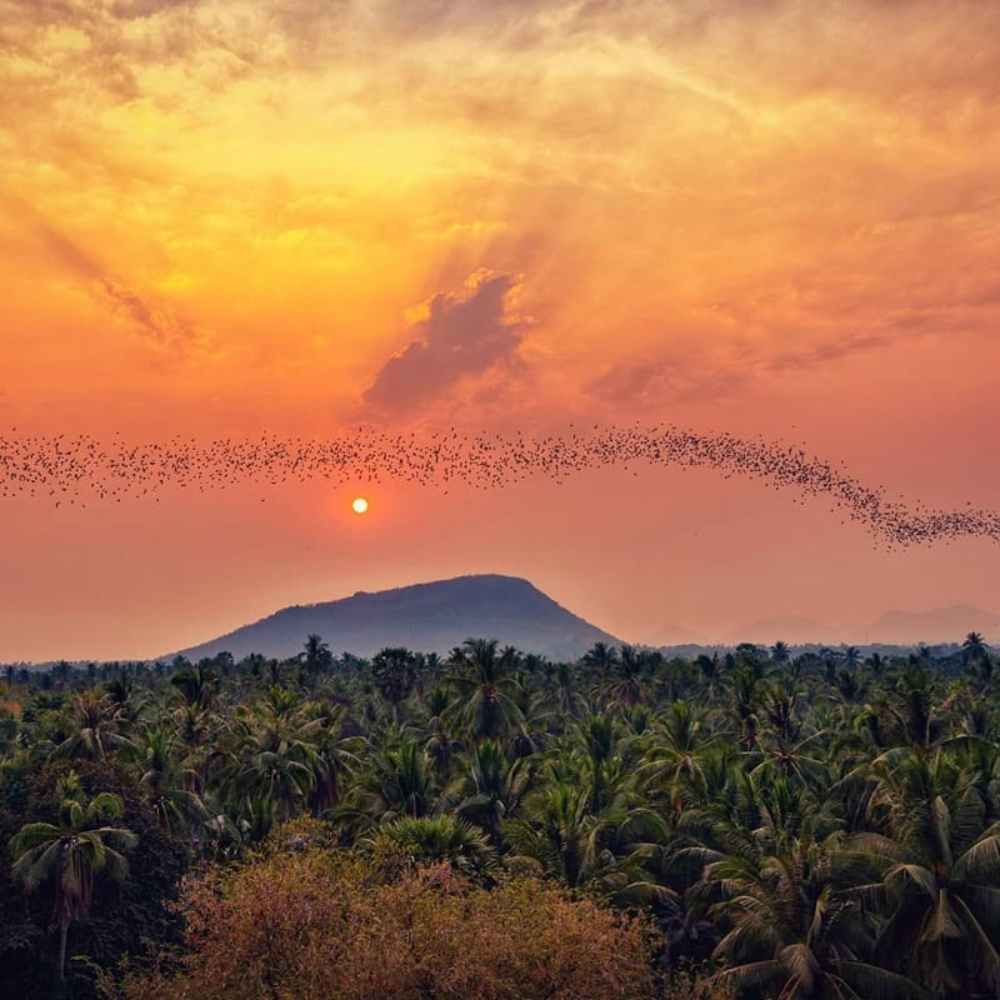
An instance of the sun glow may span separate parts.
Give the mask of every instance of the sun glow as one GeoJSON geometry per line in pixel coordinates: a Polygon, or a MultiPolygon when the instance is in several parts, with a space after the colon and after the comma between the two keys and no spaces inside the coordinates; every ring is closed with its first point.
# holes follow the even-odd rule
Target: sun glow
{"type": "Polygon", "coordinates": [[[367,513],[369,509],[369,503],[367,499],[363,497],[356,497],[352,503],[352,509],[355,514],[362,515],[367,513]]]}

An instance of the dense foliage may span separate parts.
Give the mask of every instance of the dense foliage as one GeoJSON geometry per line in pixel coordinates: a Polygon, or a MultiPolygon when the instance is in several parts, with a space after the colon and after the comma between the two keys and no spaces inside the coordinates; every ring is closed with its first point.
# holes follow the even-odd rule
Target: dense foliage
{"type": "Polygon", "coordinates": [[[247,866],[219,884],[211,877],[191,884],[183,901],[191,946],[177,971],[127,976],[120,991],[127,1000],[253,1000],[274,997],[411,1000],[433,997],[443,1000],[572,1000],[579,997],[636,1000],[654,997],[648,942],[641,924],[584,901],[575,901],[535,880],[514,880],[486,889],[470,884],[445,863],[386,878],[383,868],[328,852],[308,851],[301,854],[279,856],[247,866]]]}
{"type": "Polygon", "coordinates": [[[0,994],[30,998],[61,990],[83,997],[108,989],[131,997],[645,997],[688,994],[758,998],[992,997],[1000,990],[1000,724],[990,648],[974,633],[949,655],[863,656],[854,648],[793,653],[782,643],[682,661],[640,648],[595,646],[578,664],[556,663],[472,639],[445,658],[388,648],[369,661],[334,655],[319,637],[308,637],[302,655],[285,661],[219,656],[209,661],[8,670],[0,689],[0,836],[8,847],[0,868],[0,994]]]}

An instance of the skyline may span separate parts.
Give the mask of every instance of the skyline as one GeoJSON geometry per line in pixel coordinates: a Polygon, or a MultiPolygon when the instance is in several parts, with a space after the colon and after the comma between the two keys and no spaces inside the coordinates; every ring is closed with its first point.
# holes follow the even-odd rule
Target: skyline
{"type": "MultiPolygon", "coordinates": [[[[38,434],[79,433],[140,439],[339,435],[363,422],[392,432],[557,433],[569,424],[643,421],[797,443],[893,495],[947,509],[996,506],[1000,472],[991,456],[998,423],[1000,260],[1000,7],[978,4],[848,2],[824,9],[795,2],[480,3],[157,0],[0,1],[0,371],[0,428],[38,434]]],[[[896,553],[878,552],[860,527],[842,523],[823,505],[701,470],[640,469],[639,478],[592,470],[558,486],[534,479],[495,493],[365,481],[186,497],[175,489],[157,507],[135,501],[58,511],[22,498],[0,500],[0,659],[128,658],[192,644],[285,605],[472,572],[511,572],[618,636],[655,641],[670,628],[722,633],[766,617],[868,622],[891,608],[1000,607],[994,543],[970,540],[896,553]],[[358,494],[372,500],[369,516],[351,519],[349,503],[358,494]]]]}

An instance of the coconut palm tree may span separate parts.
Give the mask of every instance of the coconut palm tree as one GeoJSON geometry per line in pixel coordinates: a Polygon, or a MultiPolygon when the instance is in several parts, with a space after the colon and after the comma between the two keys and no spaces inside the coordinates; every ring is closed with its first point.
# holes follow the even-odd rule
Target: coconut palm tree
{"type": "Polygon", "coordinates": [[[590,890],[614,905],[632,908],[654,904],[679,907],[681,897],[666,884],[668,876],[671,831],[662,816],[656,811],[645,806],[632,794],[619,794],[589,826],[581,882],[590,890]]]}
{"type": "Polygon", "coordinates": [[[219,687],[220,682],[218,676],[210,667],[208,661],[201,661],[195,666],[188,665],[177,672],[171,677],[171,684],[179,691],[187,705],[201,709],[207,709],[211,706],[219,687]]]}
{"type": "Polygon", "coordinates": [[[515,757],[512,761],[507,758],[499,744],[493,741],[483,741],[475,746],[464,763],[463,773],[448,790],[448,799],[454,803],[454,814],[483,828],[488,834],[493,847],[499,852],[504,849],[501,821],[514,815],[524,798],[533,789],[537,776],[536,766],[529,758],[515,757]]]}
{"type": "Polygon", "coordinates": [[[586,711],[586,700],[578,688],[578,675],[572,666],[567,663],[558,663],[554,678],[554,693],[555,703],[553,707],[554,714],[561,718],[577,718],[586,711]]]}
{"type": "Polygon", "coordinates": [[[109,751],[124,745],[125,740],[120,731],[122,716],[121,706],[115,703],[109,695],[101,693],[95,689],[88,689],[73,697],[70,716],[71,734],[54,748],[53,756],[104,760],[109,751]]]}
{"type": "Polygon", "coordinates": [[[429,734],[424,747],[439,782],[446,782],[451,775],[453,759],[465,746],[453,730],[454,713],[448,713],[449,699],[447,692],[442,688],[436,688],[427,699],[427,707],[430,717],[426,724],[426,730],[429,734]]]}
{"type": "Polygon", "coordinates": [[[841,654],[842,662],[847,669],[852,671],[857,669],[862,660],[861,652],[858,647],[852,646],[847,646],[842,649],[841,654]]]}
{"type": "Polygon", "coordinates": [[[509,659],[498,655],[497,640],[470,639],[453,651],[450,661],[452,668],[448,680],[457,697],[452,710],[454,716],[475,739],[502,739],[523,722],[523,716],[513,696],[515,684],[509,659]]]}
{"type": "Polygon", "coordinates": [[[731,710],[741,734],[740,741],[744,750],[751,751],[755,749],[757,742],[758,720],[756,714],[759,695],[759,679],[751,664],[741,664],[732,671],[731,710]]]}
{"type": "Polygon", "coordinates": [[[176,832],[207,818],[205,807],[199,795],[189,787],[197,782],[192,773],[184,774],[178,765],[180,743],[175,733],[162,724],[157,726],[147,726],[129,744],[129,754],[142,770],[139,781],[161,827],[166,830],[176,832]]]}
{"type": "Polygon", "coordinates": [[[962,643],[962,648],[968,658],[973,659],[980,657],[986,653],[989,647],[981,633],[974,631],[970,631],[966,636],[962,643]]]}
{"type": "Polygon", "coordinates": [[[888,834],[859,833],[848,842],[846,851],[860,870],[874,871],[877,879],[852,886],[853,895],[886,917],[879,936],[877,955],[881,965],[907,973],[941,998],[974,995],[977,990],[1000,991],[1000,824],[986,825],[986,803],[968,775],[946,750],[939,749],[932,755],[910,750],[882,755],[872,767],[879,784],[870,812],[881,819],[888,834]]]}
{"type": "Polygon", "coordinates": [[[974,631],[967,634],[962,644],[962,656],[965,664],[977,670],[980,681],[985,687],[991,683],[993,672],[993,660],[990,648],[980,633],[974,631]]]}
{"type": "Polygon", "coordinates": [[[545,869],[556,873],[573,889],[580,884],[587,848],[587,840],[594,822],[588,810],[589,791],[585,788],[558,781],[543,789],[526,804],[527,816],[522,820],[516,820],[506,826],[505,833],[512,844],[514,855],[532,858],[545,869]]]}
{"type": "Polygon", "coordinates": [[[321,636],[311,633],[307,638],[302,655],[302,665],[305,676],[313,683],[320,674],[326,672],[333,666],[333,656],[327,643],[323,641],[321,636]]]}
{"type": "Polygon", "coordinates": [[[345,822],[350,829],[363,830],[402,816],[417,818],[430,815],[436,806],[438,789],[430,770],[427,755],[416,739],[404,735],[396,748],[388,747],[378,751],[370,758],[342,807],[336,810],[335,817],[345,822]]]}
{"type": "Polygon", "coordinates": [[[307,755],[315,775],[308,800],[314,814],[318,816],[339,805],[347,780],[362,767],[360,755],[364,745],[364,738],[342,736],[342,730],[345,711],[343,706],[338,705],[323,711],[319,717],[321,725],[314,733],[312,751],[307,755]]]}
{"type": "Polygon", "coordinates": [[[223,763],[220,783],[233,805],[271,802],[282,819],[289,818],[299,806],[307,802],[317,780],[317,740],[322,732],[323,720],[311,717],[309,707],[296,704],[295,694],[274,686],[270,691],[266,700],[238,711],[229,736],[229,744],[221,756],[223,763]]]}
{"type": "Polygon", "coordinates": [[[687,702],[673,702],[655,725],[651,742],[642,762],[635,773],[639,785],[647,795],[665,796],[676,815],[683,807],[683,792],[701,779],[702,755],[712,744],[711,737],[704,732],[704,718],[687,702]]]}
{"type": "Polygon", "coordinates": [[[581,660],[584,665],[598,672],[600,680],[606,682],[612,671],[617,666],[618,654],[616,648],[600,640],[586,652],[581,660]]]}
{"type": "Polygon", "coordinates": [[[608,714],[592,714],[572,726],[571,735],[577,747],[583,750],[588,765],[586,769],[589,787],[588,810],[594,814],[598,813],[609,803],[609,773],[628,739],[623,737],[622,727],[617,719],[608,714]]]}
{"type": "Polygon", "coordinates": [[[897,716],[905,728],[905,737],[912,746],[928,747],[938,735],[932,716],[932,678],[928,670],[919,663],[908,667],[899,679],[896,688],[900,705],[897,716]]]}
{"type": "Polygon", "coordinates": [[[704,880],[717,885],[724,898],[711,911],[729,922],[730,928],[714,950],[714,958],[729,966],[715,976],[717,984],[753,995],[775,996],[785,1000],[867,1000],[924,996],[920,988],[903,976],[869,962],[873,941],[858,904],[838,894],[832,881],[833,865],[830,851],[807,832],[779,853],[724,855],[706,866],[704,880]]]}
{"type": "Polygon", "coordinates": [[[793,681],[787,678],[769,683],[765,682],[761,685],[760,696],[760,707],[763,721],[766,731],[773,736],[787,743],[797,740],[801,731],[801,725],[799,720],[798,701],[799,696],[793,681]]]}
{"type": "Polygon", "coordinates": [[[625,644],[621,647],[618,662],[614,671],[614,678],[607,687],[607,695],[613,701],[625,706],[633,706],[640,701],[643,691],[643,678],[647,668],[648,661],[647,654],[633,646],[625,644]]]}
{"type": "Polygon", "coordinates": [[[381,695],[390,705],[393,719],[398,723],[400,707],[412,694],[417,680],[418,662],[416,655],[406,647],[387,647],[378,652],[372,661],[372,676],[376,687],[381,695]]]}
{"type": "Polygon", "coordinates": [[[59,927],[59,944],[57,972],[60,983],[64,983],[68,931],[73,922],[85,918],[90,910],[95,882],[100,876],[121,882],[128,874],[128,865],[124,852],[134,848],[138,841],[137,836],[127,828],[107,825],[108,821],[121,818],[125,809],[120,798],[109,793],[101,793],[88,800],[83,794],[75,772],[71,772],[59,786],[62,801],[58,823],[36,822],[26,824],[11,838],[10,849],[14,859],[12,873],[29,894],[44,885],[51,885],[53,893],[53,922],[59,927]]]}

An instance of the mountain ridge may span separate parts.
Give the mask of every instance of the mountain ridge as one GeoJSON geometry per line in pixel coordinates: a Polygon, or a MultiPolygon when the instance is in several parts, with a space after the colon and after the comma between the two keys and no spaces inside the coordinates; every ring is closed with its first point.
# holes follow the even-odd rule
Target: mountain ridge
{"type": "Polygon", "coordinates": [[[887,610],[872,622],[850,625],[825,623],[801,616],[777,617],[752,623],[728,632],[726,639],[731,642],[748,641],[768,644],[779,639],[794,644],[836,643],[914,646],[921,642],[959,642],[971,631],[982,632],[988,641],[1000,641],[1000,615],[970,605],[957,604],[915,611],[895,609],[887,610]]]}
{"type": "Polygon", "coordinates": [[[361,591],[340,599],[301,605],[291,605],[218,637],[171,654],[196,659],[228,651],[237,659],[254,652],[276,657],[288,657],[300,651],[308,634],[320,634],[333,650],[366,657],[387,646],[406,646],[418,651],[446,653],[469,637],[495,638],[502,643],[554,658],[577,658],[598,640],[618,645],[622,641],[563,607],[526,579],[498,574],[472,574],[452,578],[418,583],[375,592],[361,591]]]}

